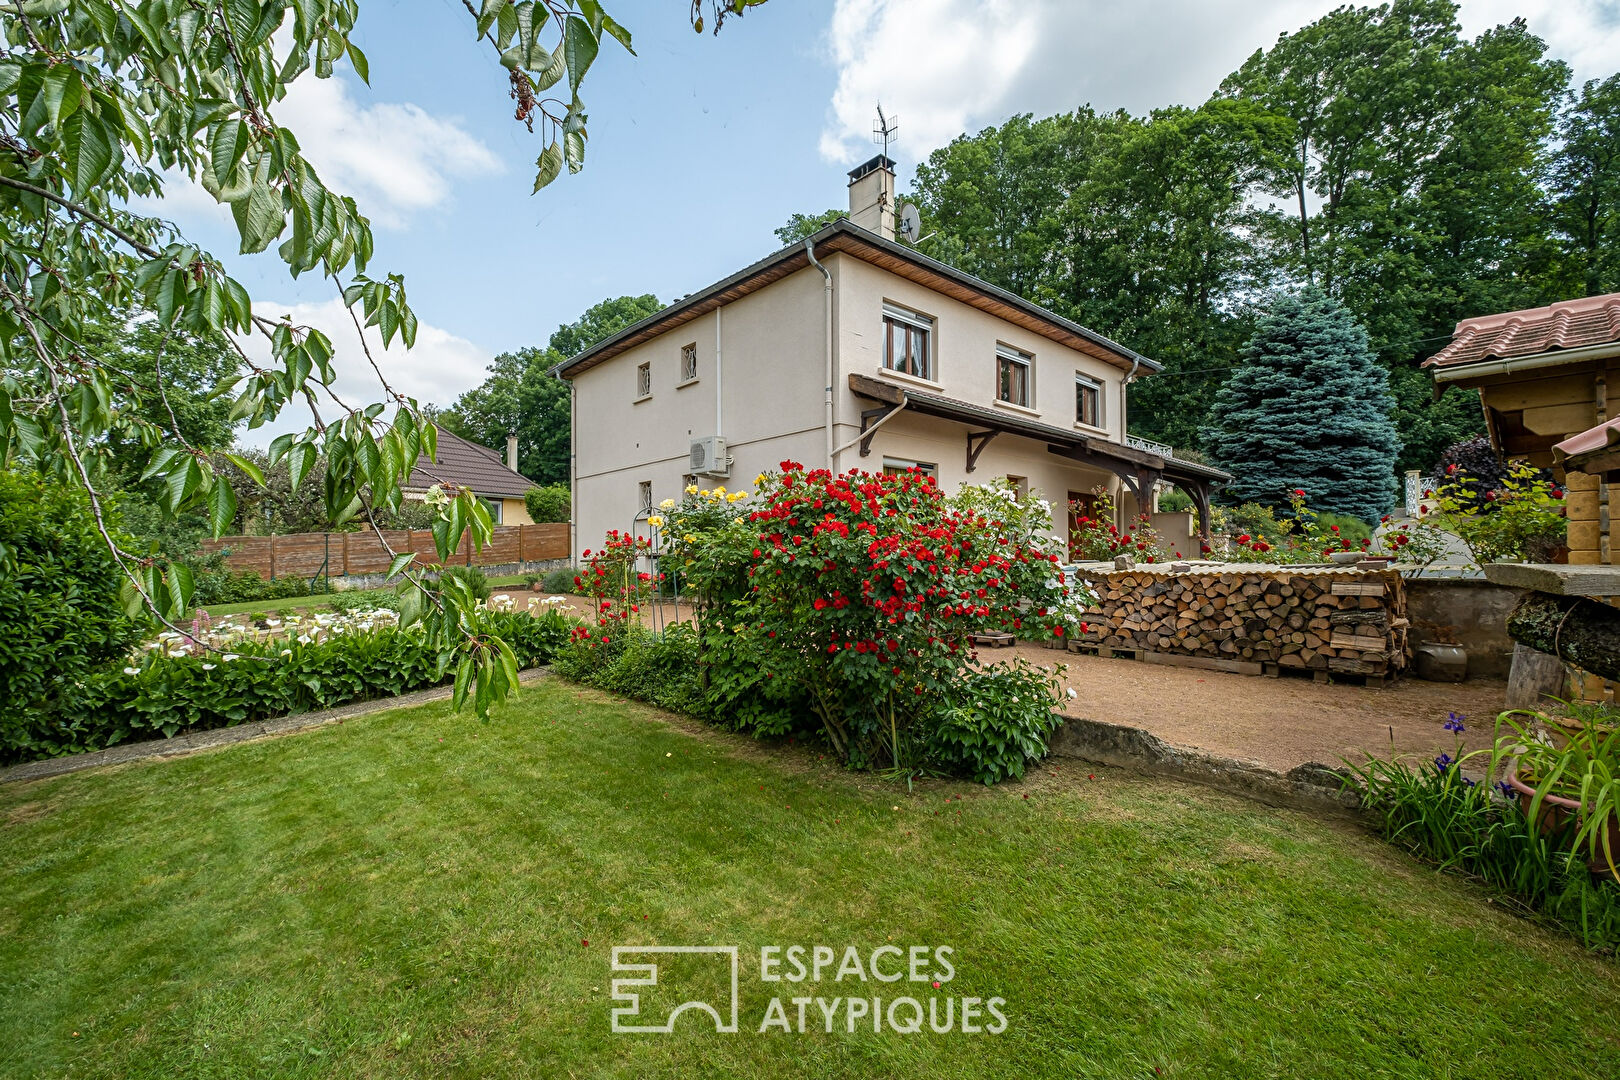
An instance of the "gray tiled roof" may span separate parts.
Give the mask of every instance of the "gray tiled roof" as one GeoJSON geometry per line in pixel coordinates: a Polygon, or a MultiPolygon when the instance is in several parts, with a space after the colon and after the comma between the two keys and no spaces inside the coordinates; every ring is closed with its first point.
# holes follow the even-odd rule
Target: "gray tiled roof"
{"type": "Polygon", "coordinates": [[[435,484],[469,489],[479,496],[521,498],[534,484],[522,475],[507,468],[499,452],[460,437],[439,426],[437,441],[437,461],[431,461],[423,454],[404,485],[407,490],[423,490],[435,484]]]}

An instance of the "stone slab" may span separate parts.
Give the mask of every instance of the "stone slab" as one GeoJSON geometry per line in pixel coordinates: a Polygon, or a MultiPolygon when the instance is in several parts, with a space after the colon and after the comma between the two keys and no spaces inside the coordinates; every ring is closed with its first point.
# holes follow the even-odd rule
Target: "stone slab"
{"type": "Polygon", "coordinates": [[[1620,566],[1509,563],[1490,563],[1482,567],[1487,580],[1499,585],[1534,590],[1556,595],[1603,597],[1620,595],[1620,566]]]}

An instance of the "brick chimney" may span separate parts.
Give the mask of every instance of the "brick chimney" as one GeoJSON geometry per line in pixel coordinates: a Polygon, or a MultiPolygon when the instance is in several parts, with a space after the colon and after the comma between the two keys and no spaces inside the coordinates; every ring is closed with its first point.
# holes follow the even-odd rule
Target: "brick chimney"
{"type": "Polygon", "coordinates": [[[506,467],[514,472],[518,472],[518,438],[515,432],[509,431],[506,436],[506,467]]]}
{"type": "Polygon", "coordinates": [[[888,240],[895,240],[895,166],[892,160],[880,154],[849,173],[849,217],[852,223],[875,233],[888,240]]]}

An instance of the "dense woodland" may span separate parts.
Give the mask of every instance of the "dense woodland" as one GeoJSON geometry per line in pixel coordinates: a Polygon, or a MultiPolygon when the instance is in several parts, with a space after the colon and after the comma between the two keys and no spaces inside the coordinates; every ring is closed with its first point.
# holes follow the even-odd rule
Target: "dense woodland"
{"type": "MultiPolygon", "coordinates": [[[[1445,448],[1482,429],[1476,398],[1456,389],[1437,400],[1420,362],[1440,349],[1460,318],[1620,289],[1620,74],[1578,86],[1522,18],[1468,40],[1460,34],[1451,0],[1400,0],[1382,7],[1344,7],[1256,52],[1202,106],[1162,108],[1142,117],[1085,108],[1039,120],[1027,114],[955,140],[919,164],[908,196],[925,216],[922,251],[1073,318],[1165,364],[1165,371],[1134,386],[1131,431],[1188,450],[1207,450],[1204,434],[1221,426],[1211,407],[1276,293],[1311,285],[1343,305],[1365,329],[1375,357],[1386,372],[1399,444],[1396,469],[1431,467],[1445,448]]],[[[498,356],[486,384],[460,397],[441,418],[452,430],[494,447],[518,429],[524,473],[539,482],[567,479],[567,389],[544,373],[560,359],[658,308],[653,296],[606,300],[554,335],[547,346],[498,356]]],[[[844,212],[793,215],[775,235],[783,244],[795,242],[844,212]]]]}
{"type": "Polygon", "coordinates": [[[1083,108],[1041,120],[1025,115],[954,141],[919,165],[910,196],[924,212],[924,252],[1035,300],[1164,363],[1165,371],[1133,388],[1132,433],[1198,449],[1211,403],[1274,290],[1310,284],[1340,301],[1365,327],[1378,360],[1388,371],[1401,447],[1398,468],[1427,468],[1444,448],[1481,428],[1476,399],[1455,389],[1437,402],[1419,362],[1439,349],[1461,318],[1620,289],[1620,75],[1578,86],[1522,18],[1466,40],[1450,0],[1401,0],[1378,8],[1344,7],[1256,52],[1199,108],[1170,107],[1142,117],[1083,108]]]}

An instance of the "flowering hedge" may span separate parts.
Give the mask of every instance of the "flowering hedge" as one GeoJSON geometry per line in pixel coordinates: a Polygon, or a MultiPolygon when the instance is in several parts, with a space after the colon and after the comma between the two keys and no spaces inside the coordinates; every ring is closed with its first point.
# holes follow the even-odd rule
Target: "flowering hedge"
{"type": "MultiPolygon", "coordinates": [[[[83,686],[85,706],[78,711],[28,723],[0,723],[0,761],[17,761],[99,749],[122,742],[170,736],[182,731],[224,727],[430,687],[450,681],[455,654],[415,627],[395,628],[391,612],[365,612],[350,620],[337,617],[284,621],[237,635],[206,627],[196,638],[166,635],[121,666],[89,678],[83,686]]],[[[497,635],[509,645],[520,668],[547,662],[566,641],[573,621],[554,610],[537,617],[519,611],[477,610],[477,631],[497,635]]]]}

